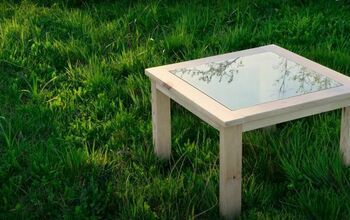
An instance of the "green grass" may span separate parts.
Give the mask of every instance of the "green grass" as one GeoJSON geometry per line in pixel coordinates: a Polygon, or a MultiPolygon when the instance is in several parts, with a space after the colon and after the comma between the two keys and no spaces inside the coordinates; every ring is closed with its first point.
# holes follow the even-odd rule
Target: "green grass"
{"type": "MultiPolygon", "coordinates": [[[[205,1],[129,1],[94,1],[17,1],[6,0],[0,2],[0,219],[86,219],[214,219],[219,218],[218,197],[218,132],[175,103],[172,103],[172,159],[168,162],[158,160],[153,153],[151,121],[150,84],[143,72],[145,68],[274,43],[350,76],[350,1],[268,0],[224,1],[220,3],[205,1]]],[[[342,165],[338,150],[339,140],[340,110],[278,125],[277,131],[269,132],[258,130],[245,133],[243,137],[243,195],[241,219],[347,219],[350,215],[350,169],[342,165]]]]}

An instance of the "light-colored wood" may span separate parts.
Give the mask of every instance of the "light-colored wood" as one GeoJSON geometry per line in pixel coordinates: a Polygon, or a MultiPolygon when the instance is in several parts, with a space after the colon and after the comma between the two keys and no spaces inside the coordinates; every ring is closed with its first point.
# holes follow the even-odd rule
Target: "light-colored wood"
{"type": "MultiPolygon", "coordinates": [[[[146,69],[145,72],[151,79],[157,81],[160,90],[168,96],[175,100],[205,121],[217,128],[224,126],[228,127],[236,124],[249,123],[256,124],[251,127],[263,127],[271,124],[265,124],[268,120],[264,119],[269,118],[278,121],[276,115],[281,116],[282,120],[287,119],[286,115],[292,112],[298,112],[307,109],[311,109],[319,111],[318,108],[321,108],[323,112],[335,109],[327,104],[332,103],[342,100],[350,99],[350,78],[330,69],[296,54],[275,45],[269,45],[267,46],[241,51],[210,57],[184,62],[157,67],[146,69]],[[264,52],[273,52],[279,55],[287,58],[306,67],[341,83],[341,86],[324,90],[274,101],[232,111],[178,77],[168,71],[179,68],[191,67],[207,63],[220,61],[264,52]],[[329,109],[322,107],[325,105],[329,106],[329,109]],[[256,123],[260,121],[264,123],[260,125],[256,123]]],[[[348,104],[344,104],[337,107],[344,107],[348,104]]]]}
{"type": "MultiPolygon", "coordinates": [[[[279,115],[286,115],[292,112],[296,112],[304,110],[309,111],[312,109],[316,110],[320,108],[324,112],[336,109],[328,103],[337,103],[337,108],[347,106],[345,102],[350,99],[350,87],[348,88],[342,86],[334,88],[302,95],[280,100],[267,103],[263,103],[258,105],[243,109],[236,110],[236,115],[241,115],[244,119],[244,123],[248,123],[253,121],[262,120],[279,115]]],[[[231,120],[232,121],[227,121],[226,124],[228,126],[236,124],[235,119],[231,120]]]]}
{"type": "Polygon", "coordinates": [[[258,47],[239,51],[222,54],[193,60],[176,63],[145,69],[147,70],[145,71],[154,74],[156,74],[160,72],[166,72],[170,70],[175,70],[173,69],[192,67],[212,62],[217,62],[225,60],[232,59],[239,57],[252,55],[254,54],[266,52],[272,49],[267,50],[268,46],[261,46],[263,47],[258,47]]]}
{"type": "Polygon", "coordinates": [[[290,60],[300,64],[321,74],[329,77],[336,81],[348,86],[350,85],[349,80],[347,76],[339,73],[329,68],[311,60],[301,56],[297,54],[283,48],[273,44],[264,47],[266,51],[270,51],[273,52],[290,60]]]}
{"type": "MultiPolygon", "coordinates": [[[[172,74],[168,74],[162,73],[157,74],[157,78],[149,74],[146,69],[146,74],[148,74],[153,81],[154,79],[157,83],[157,89],[161,91],[172,99],[179,103],[204,120],[212,125],[215,124],[214,128],[215,127],[226,126],[225,123],[232,116],[232,112],[228,109],[220,104],[216,101],[200,91],[196,89],[189,84],[172,74]]],[[[244,118],[236,115],[236,121],[241,121],[239,120],[244,118]]]]}
{"type": "Polygon", "coordinates": [[[152,115],[153,137],[153,141],[155,148],[155,152],[159,158],[164,159],[169,159],[171,154],[171,123],[170,102],[170,98],[159,91],[156,87],[156,83],[152,81],[151,85],[152,99],[152,115]]]}
{"type": "Polygon", "coordinates": [[[321,113],[341,108],[345,106],[350,106],[350,99],[345,99],[347,100],[340,100],[335,102],[324,104],[324,105],[307,108],[294,111],[288,111],[283,114],[275,115],[258,120],[248,122],[243,124],[243,129],[244,131],[248,131],[273,125],[280,123],[297,119],[304,117],[321,113]]]}
{"type": "Polygon", "coordinates": [[[344,164],[348,166],[350,165],[350,107],[346,107],[342,109],[341,129],[340,138],[340,149],[342,156],[344,164]]]}
{"type": "Polygon", "coordinates": [[[220,212],[225,217],[231,218],[239,215],[241,208],[241,186],[242,180],[241,176],[242,164],[242,132],[273,125],[283,122],[344,107],[342,117],[340,148],[346,165],[350,165],[350,106],[350,78],[317,63],[275,45],[268,45],[262,47],[184,62],[146,69],[145,73],[152,79],[152,103],[153,135],[157,155],[162,158],[169,158],[171,149],[170,136],[170,98],[174,100],[205,121],[220,131],[220,212]],[[212,62],[222,61],[264,52],[273,52],[305,67],[330,78],[342,84],[341,86],[302,95],[260,104],[232,111],[183,80],[168,71],[172,70],[196,66],[212,62]]]}
{"type": "Polygon", "coordinates": [[[232,218],[236,217],[240,214],[241,208],[241,191],[242,179],[241,175],[242,169],[242,125],[237,125],[230,127],[224,127],[220,128],[220,191],[219,195],[220,199],[220,211],[221,215],[227,218],[232,218]]]}
{"type": "Polygon", "coordinates": [[[159,90],[170,97],[176,102],[206,122],[218,130],[220,125],[224,125],[222,121],[207,111],[205,109],[201,108],[194,103],[184,97],[179,93],[175,91],[169,92],[170,88],[164,85],[157,85],[157,89],[159,90]]]}

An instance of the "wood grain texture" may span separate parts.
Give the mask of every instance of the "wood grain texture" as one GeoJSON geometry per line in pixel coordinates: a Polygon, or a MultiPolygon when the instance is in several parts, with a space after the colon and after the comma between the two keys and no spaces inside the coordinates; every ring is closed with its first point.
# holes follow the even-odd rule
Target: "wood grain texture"
{"type": "Polygon", "coordinates": [[[170,102],[170,98],[159,91],[156,87],[156,83],[152,81],[151,83],[152,101],[152,115],[153,137],[153,141],[155,148],[155,152],[159,158],[164,159],[169,159],[171,154],[171,123],[170,102]]]}
{"type": "Polygon", "coordinates": [[[220,128],[220,196],[220,212],[222,216],[228,218],[232,218],[236,217],[240,214],[241,208],[241,187],[242,179],[241,175],[242,169],[242,125],[238,125],[230,127],[224,127],[220,128]]]}
{"type": "Polygon", "coordinates": [[[348,166],[350,165],[350,107],[346,107],[342,109],[341,129],[340,138],[340,149],[342,156],[344,164],[348,166]]]}

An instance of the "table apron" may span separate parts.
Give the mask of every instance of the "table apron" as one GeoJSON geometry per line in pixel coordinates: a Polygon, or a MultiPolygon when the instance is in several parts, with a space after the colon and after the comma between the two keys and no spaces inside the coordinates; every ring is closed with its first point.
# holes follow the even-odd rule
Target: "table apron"
{"type": "Polygon", "coordinates": [[[174,91],[170,91],[157,83],[156,86],[157,89],[172,99],[186,109],[213,127],[219,130],[223,125],[219,126],[224,122],[219,121],[215,116],[211,115],[209,115],[207,111],[204,110],[200,107],[188,102],[186,98],[181,98],[181,94],[179,93],[174,94],[174,91]]]}
{"type": "Polygon", "coordinates": [[[246,122],[243,123],[243,131],[248,131],[272,125],[297,119],[317,114],[345,107],[350,106],[350,99],[346,99],[344,100],[340,100],[329,103],[322,105],[304,109],[297,110],[280,114],[265,118],[257,120],[246,122]]]}

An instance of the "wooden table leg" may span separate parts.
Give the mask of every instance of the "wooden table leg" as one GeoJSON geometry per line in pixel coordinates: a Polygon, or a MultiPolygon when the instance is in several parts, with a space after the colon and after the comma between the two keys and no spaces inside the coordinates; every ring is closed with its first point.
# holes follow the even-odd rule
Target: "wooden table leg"
{"type": "Polygon", "coordinates": [[[235,125],[237,126],[225,127],[220,128],[220,195],[219,193],[220,201],[220,212],[223,217],[229,218],[233,218],[239,216],[241,209],[241,184],[242,180],[241,176],[242,164],[242,125],[235,125]]]}
{"type": "Polygon", "coordinates": [[[152,103],[152,115],[153,137],[153,141],[155,148],[155,152],[159,158],[164,159],[169,159],[171,152],[171,126],[170,103],[170,98],[159,91],[156,87],[156,82],[152,81],[151,83],[152,103]]]}
{"type": "Polygon", "coordinates": [[[342,109],[341,129],[340,136],[340,148],[342,155],[344,164],[348,166],[350,165],[350,107],[346,107],[342,109]]]}

